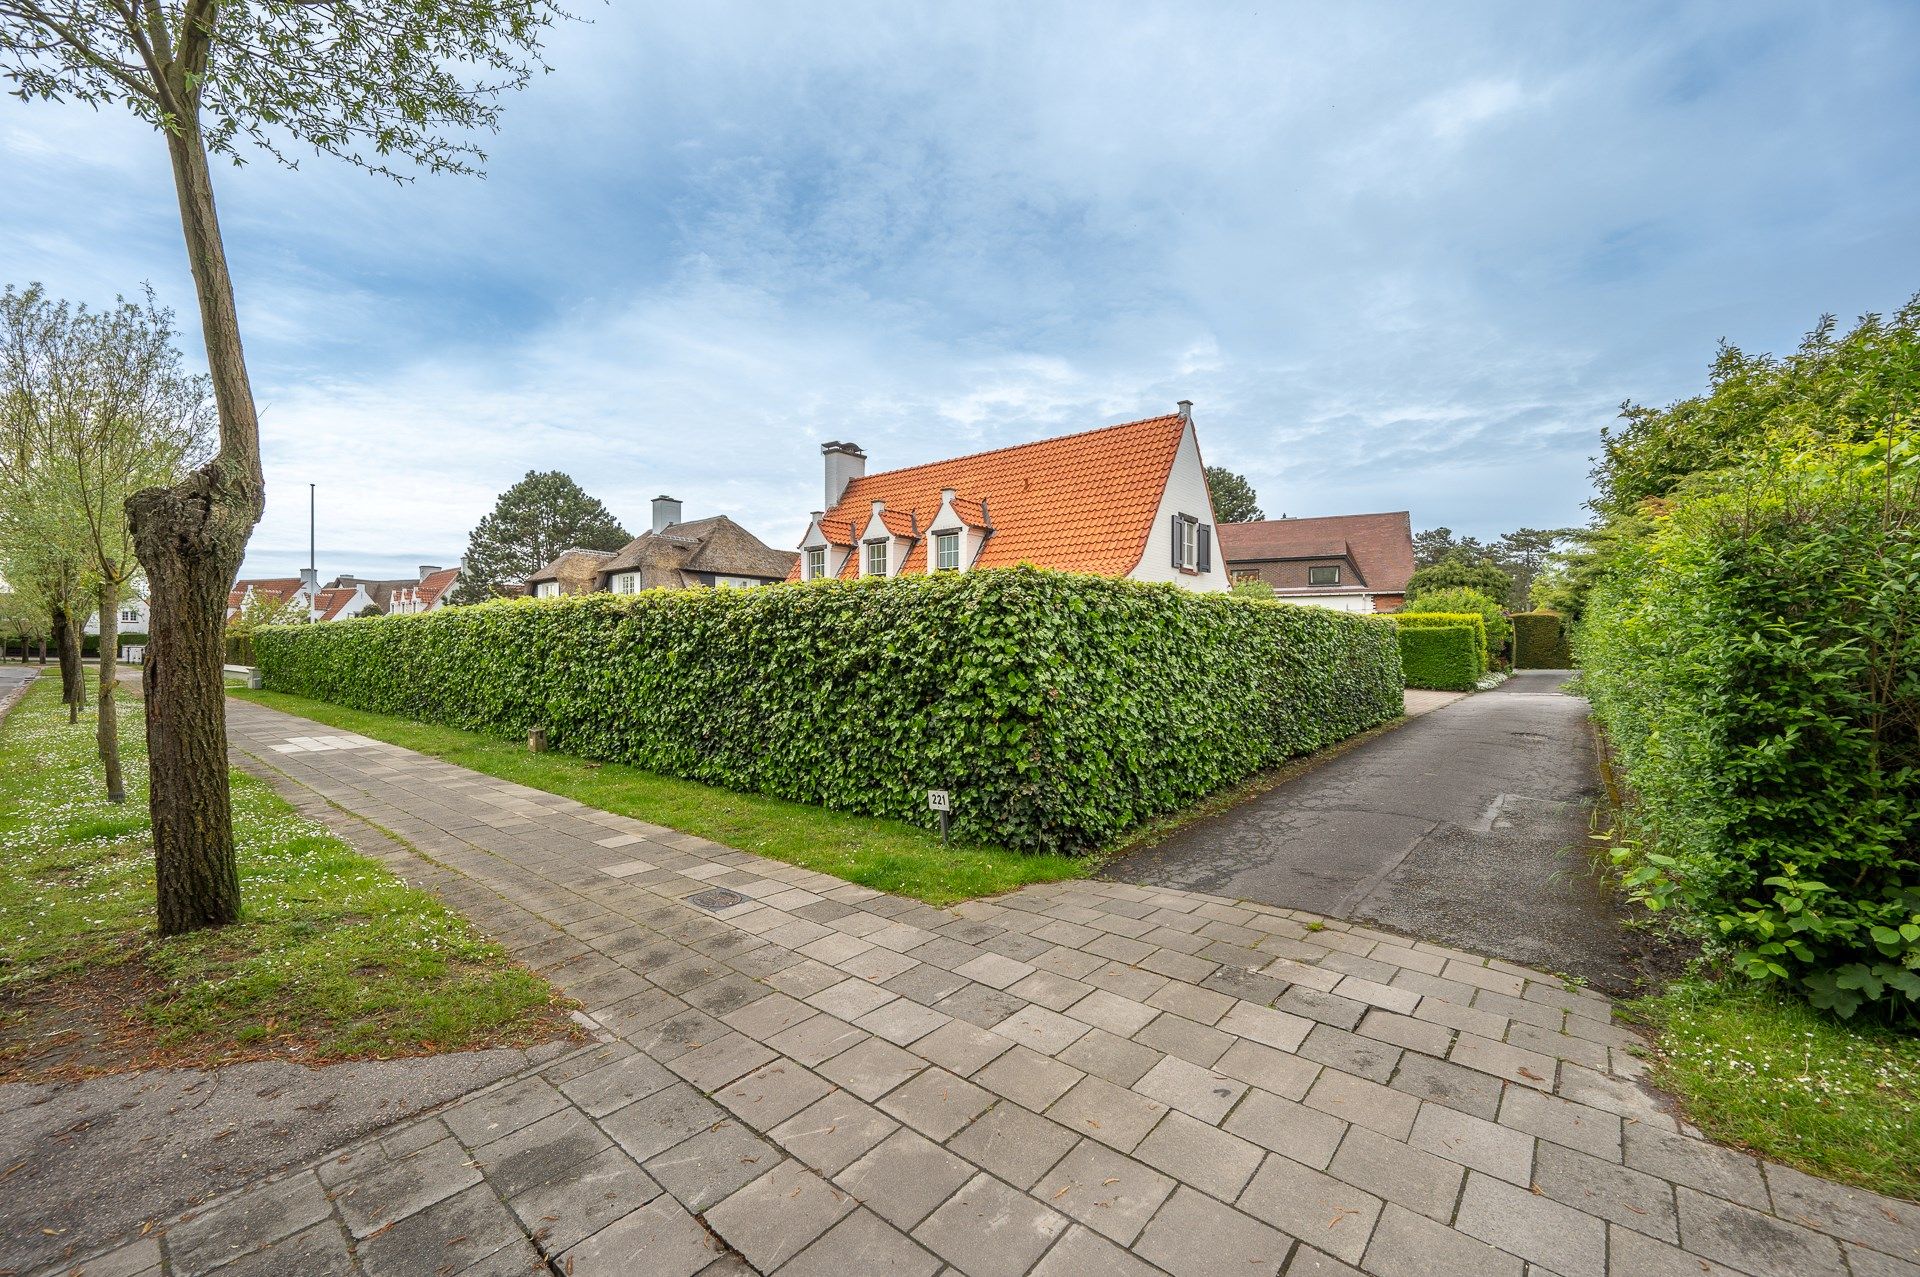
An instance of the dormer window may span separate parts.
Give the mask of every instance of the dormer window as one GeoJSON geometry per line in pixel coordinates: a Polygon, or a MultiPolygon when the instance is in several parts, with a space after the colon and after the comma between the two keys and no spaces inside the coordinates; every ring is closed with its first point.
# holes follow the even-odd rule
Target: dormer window
{"type": "Polygon", "coordinates": [[[872,576],[886,576],[888,572],[888,542],[882,538],[865,542],[866,559],[865,574],[872,576]]]}
{"type": "Polygon", "coordinates": [[[1336,565],[1325,565],[1321,566],[1309,566],[1308,581],[1310,585],[1338,585],[1341,578],[1340,568],[1336,565]]]}
{"type": "Polygon", "coordinates": [[[536,584],[536,597],[557,597],[561,591],[558,581],[543,581],[536,584]]]}
{"type": "Polygon", "coordinates": [[[805,579],[811,580],[823,578],[826,574],[826,549],[822,547],[806,549],[806,562],[805,579]]]}
{"type": "Polygon", "coordinates": [[[621,594],[632,594],[637,592],[637,573],[621,573],[614,576],[612,584],[614,593],[621,594]]]}
{"type": "Polygon", "coordinates": [[[960,565],[960,535],[958,530],[936,532],[933,537],[933,565],[935,571],[957,571],[960,565]]]}

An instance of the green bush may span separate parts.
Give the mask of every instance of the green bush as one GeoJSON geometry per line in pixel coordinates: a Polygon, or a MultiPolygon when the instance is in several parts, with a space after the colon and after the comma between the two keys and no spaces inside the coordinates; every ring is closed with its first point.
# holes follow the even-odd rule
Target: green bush
{"type": "Polygon", "coordinates": [[[1438,562],[1416,570],[1409,579],[1405,594],[1410,601],[1441,591],[1468,590],[1487,596],[1497,608],[1507,606],[1512,594],[1512,578],[1505,569],[1489,561],[1477,560],[1457,550],[1438,562]]]}
{"type": "Polygon", "coordinates": [[[1569,669],[1573,667],[1573,659],[1566,628],[1559,614],[1551,611],[1515,613],[1510,618],[1514,632],[1514,669],[1569,669]]]}
{"type": "Polygon", "coordinates": [[[1475,678],[1487,672],[1489,667],[1488,658],[1487,631],[1484,617],[1477,612],[1420,612],[1402,611],[1388,616],[1403,629],[1418,628],[1432,628],[1447,629],[1464,627],[1473,632],[1476,665],[1475,678]]]}
{"type": "MultiPolygon", "coordinates": [[[[139,631],[120,631],[117,637],[117,647],[124,647],[130,644],[145,644],[148,640],[147,634],[139,631]]],[[[83,658],[98,658],[100,637],[96,634],[85,634],[82,641],[83,658]]]]}
{"type": "Polygon", "coordinates": [[[931,825],[925,790],[948,788],[961,836],[1024,850],[1081,851],[1280,760],[1321,748],[1401,713],[1401,672],[1393,627],[1373,618],[1119,580],[1017,569],[878,580],[504,601],[431,613],[256,630],[253,643],[268,688],[511,738],[544,724],[555,748],[689,779],[931,825]]]}
{"type": "Polygon", "coordinates": [[[1669,498],[1649,537],[1622,545],[1593,589],[1575,640],[1585,686],[1636,798],[1640,838],[1615,850],[1631,889],[1652,908],[1677,906],[1729,949],[1736,967],[1751,976],[1796,984],[1818,1005],[1848,1015],[1873,1002],[1893,1018],[1920,1015],[1920,667],[1913,645],[1920,628],[1920,446],[1910,440],[1857,446],[1696,478],[1669,498]]]}
{"type": "Polygon", "coordinates": [[[1483,592],[1458,588],[1430,591],[1408,602],[1401,611],[1409,613],[1478,614],[1484,622],[1487,651],[1490,656],[1504,652],[1512,633],[1512,626],[1500,604],[1483,592]]]}
{"type": "Polygon", "coordinates": [[[1399,630],[1399,645],[1406,687],[1462,691],[1473,690],[1481,673],[1478,640],[1472,628],[1463,624],[1433,627],[1407,626],[1399,630]]]}

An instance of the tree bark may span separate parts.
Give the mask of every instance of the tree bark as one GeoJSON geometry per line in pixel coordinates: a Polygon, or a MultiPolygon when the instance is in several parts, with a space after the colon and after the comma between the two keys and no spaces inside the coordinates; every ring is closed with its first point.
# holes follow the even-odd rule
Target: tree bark
{"type": "Polygon", "coordinates": [[[69,708],[69,723],[77,723],[80,710],[85,701],[85,683],[83,663],[83,637],[81,624],[74,618],[71,608],[60,608],[53,612],[52,619],[62,683],[62,700],[69,708]]]}
{"type": "Polygon", "coordinates": [[[97,741],[109,802],[117,804],[125,801],[125,787],[119,749],[117,707],[117,655],[119,592],[118,585],[109,575],[102,579],[98,590],[99,612],[99,681],[97,727],[97,741]]]}
{"type": "MultiPolygon", "coordinates": [[[[219,230],[204,143],[198,131],[197,110],[180,112],[166,136],[220,423],[221,448],[209,463],[172,488],[143,489],[126,502],[136,548],[150,588],[151,616],[144,682],[159,929],[164,936],[237,921],[240,899],[233,841],[224,712],[223,635],[226,600],[265,500],[256,422],[229,271],[219,230]]],[[[195,92],[183,79],[177,87],[185,96],[195,92]]]]}

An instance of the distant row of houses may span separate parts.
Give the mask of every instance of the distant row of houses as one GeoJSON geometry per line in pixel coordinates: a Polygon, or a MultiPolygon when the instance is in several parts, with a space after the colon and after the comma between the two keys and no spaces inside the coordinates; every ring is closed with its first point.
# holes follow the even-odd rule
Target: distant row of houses
{"type": "Polygon", "coordinates": [[[885,472],[866,473],[867,453],[850,441],[824,443],[823,505],[811,512],[797,552],[772,549],[725,515],[681,522],[681,503],[666,496],[654,500],[652,528],[618,552],[569,549],[526,581],[525,591],[536,596],[901,575],[1030,564],[1040,567],[1167,582],[1202,591],[1224,591],[1239,581],[1258,579],[1284,599],[1353,611],[1386,611],[1400,606],[1415,563],[1407,511],[1221,524],[1214,517],[1190,401],[1171,414],[885,472]]]}
{"type": "MultiPolygon", "coordinates": [[[[1161,582],[1201,591],[1223,591],[1244,580],[1262,580],[1282,599],[1351,611],[1387,611],[1401,606],[1414,563],[1410,517],[1406,511],[1220,524],[1214,516],[1190,401],[1182,401],[1175,413],[869,475],[866,453],[854,442],[824,443],[822,508],[811,511],[797,551],[772,548],[724,514],[684,521],[682,502],[666,495],[653,499],[651,527],[615,552],[570,547],[509,592],[541,597],[703,587],[750,587],[780,582],[966,571],[1019,564],[1161,582]]],[[[367,615],[432,611],[445,605],[460,569],[423,565],[415,578],[376,580],[343,575],[321,587],[314,576],[237,581],[229,598],[229,620],[262,595],[323,621],[367,615]]]]}
{"type": "Polygon", "coordinates": [[[313,570],[294,577],[236,580],[228,596],[227,619],[230,624],[263,600],[283,614],[304,612],[310,621],[330,621],[365,616],[427,612],[445,606],[460,573],[459,567],[445,568],[435,565],[421,565],[417,576],[392,579],[371,579],[344,574],[322,586],[313,570]]]}

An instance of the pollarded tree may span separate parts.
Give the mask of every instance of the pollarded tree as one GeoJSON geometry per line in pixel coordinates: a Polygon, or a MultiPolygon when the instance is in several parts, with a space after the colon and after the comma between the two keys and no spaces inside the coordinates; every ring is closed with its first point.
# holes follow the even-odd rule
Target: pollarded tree
{"type": "Polygon", "coordinates": [[[45,535],[56,544],[76,545],[94,594],[85,610],[99,615],[98,747],[109,802],[125,801],[117,717],[118,612],[138,573],[126,503],[140,489],[177,482],[201,457],[211,424],[205,379],[184,372],[170,313],[157,306],[150,291],[142,304],[124,301],[102,313],[51,301],[36,284],[20,292],[9,286],[0,298],[0,475],[12,504],[33,507],[45,535]]]}
{"type": "Polygon", "coordinates": [[[1254,489],[1244,476],[1221,467],[1206,467],[1205,474],[1212,499],[1213,510],[1217,521],[1224,523],[1257,521],[1265,518],[1254,489]]]}
{"type": "Polygon", "coordinates": [[[621,549],[632,538],[604,505],[563,472],[530,472],[500,495],[492,512],[483,517],[471,534],[454,600],[466,604],[501,595],[507,586],[519,584],[570,547],[609,551],[621,549]]]}
{"type": "Polygon", "coordinates": [[[124,107],[156,128],[167,146],[217,407],[220,446],[212,459],[175,486],[145,490],[128,501],[136,548],[152,594],[145,687],[159,926],[163,936],[238,919],[239,893],[232,838],[221,666],[224,604],[265,501],[259,435],[226,253],[215,207],[210,155],[239,156],[248,144],[291,166],[293,149],[304,146],[398,180],[407,164],[435,172],[474,173],[486,157],[470,137],[497,125],[501,95],[525,84],[540,63],[540,39],[562,12],[549,0],[480,0],[452,5],[419,0],[0,0],[0,69],[22,97],[124,107]]]}

